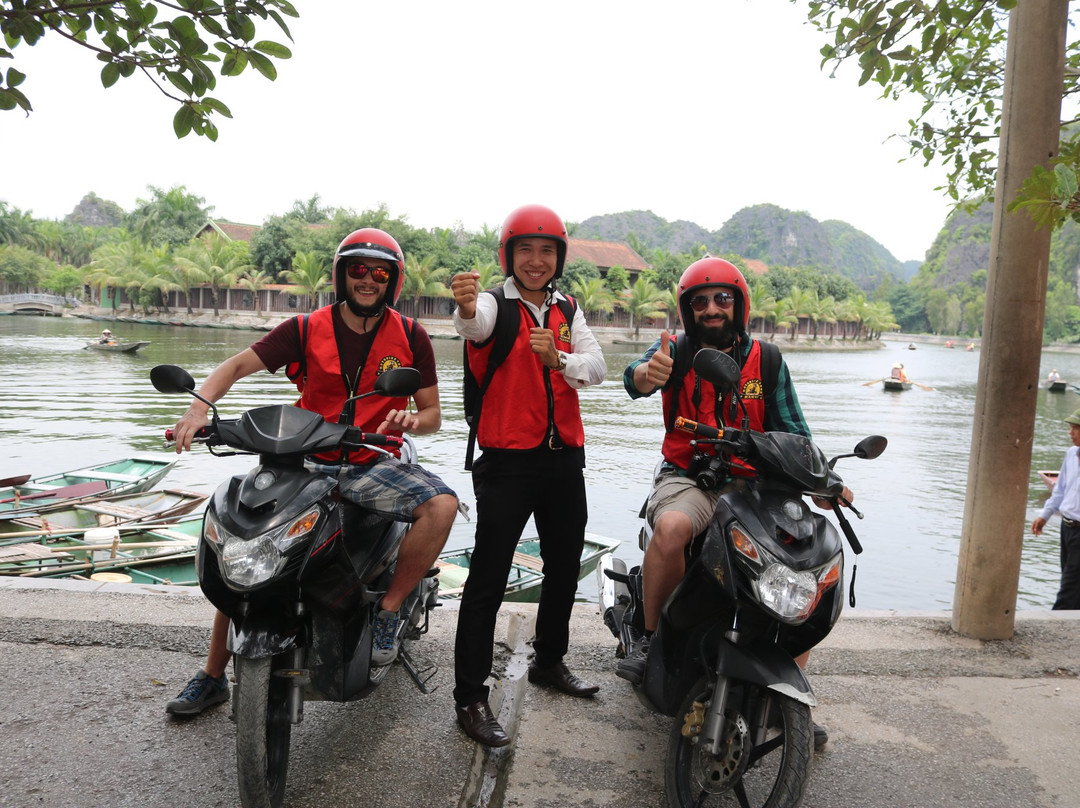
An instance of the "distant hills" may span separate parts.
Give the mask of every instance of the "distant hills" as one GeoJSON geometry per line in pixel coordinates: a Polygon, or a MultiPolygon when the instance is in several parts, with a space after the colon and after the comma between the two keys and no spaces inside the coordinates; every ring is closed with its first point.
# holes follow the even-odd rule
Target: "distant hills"
{"type": "Polygon", "coordinates": [[[861,289],[872,290],[887,276],[906,283],[914,275],[920,263],[916,261],[901,262],[873,238],[849,224],[835,220],[820,222],[804,212],[793,212],[768,203],[740,209],[717,231],[710,231],[692,222],[681,220],[670,222],[650,211],[633,211],[590,217],[579,224],[575,233],[578,237],[625,241],[631,233],[640,244],[674,253],[691,252],[703,244],[713,254],[736,254],[749,259],[758,259],[771,266],[808,267],[841,274],[851,279],[861,289]]]}

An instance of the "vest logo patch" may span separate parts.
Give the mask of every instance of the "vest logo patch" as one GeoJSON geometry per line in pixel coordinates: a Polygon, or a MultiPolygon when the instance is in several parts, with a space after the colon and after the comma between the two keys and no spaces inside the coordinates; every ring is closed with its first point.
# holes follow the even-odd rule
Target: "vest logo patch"
{"type": "Polygon", "coordinates": [[[379,362],[377,368],[377,375],[381,375],[384,371],[402,367],[402,363],[398,357],[391,355],[382,358],[379,362]]]}
{"type": "Polygon", "coordinates": [[[563,343],[569,344],[571,340],[571,334],[569,324],[565,322],[559,324],[557,339],[563,343]]]}
{"type": "Polygon", "coordinates": [[[748,400],[752,399],[756,400],[760,400],[764,398],[763,382],[759,379],[749,379],[743,385],[741,393],[742,398],[748,400]]]}

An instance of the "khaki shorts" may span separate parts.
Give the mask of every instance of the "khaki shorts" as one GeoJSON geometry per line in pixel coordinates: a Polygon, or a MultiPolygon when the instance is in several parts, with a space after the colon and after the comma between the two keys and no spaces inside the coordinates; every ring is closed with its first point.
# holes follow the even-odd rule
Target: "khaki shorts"
{"type": "Polygon", "coordinates": [[[750,485],[745,478],[735,478],[713,490],[701,490],[692,478],[680,476],[676,470],[670,467],[665,467],[659,472],[654,481],[654,489],[646,507],[646,515],[649,525],[653,526],[657,517],[667,511],[679,511],[691,519],[694,537],[704,531],[708,525],[721,495],[734,490],[749,490],[750,485]]]}
{"type": "Polygon", "coordinates": [[[714,490],[706,491],[698,488],[695,481],[688,477],[680,476],[676,470],[665,467],[654,479],[654,489],[647,506],[646,516],[650,526],[655,525],[655,521],[659,515],[667,511],[678,511],[689,517],[693,526],[693,536],[707,528],[722,490],[714,490]]]}

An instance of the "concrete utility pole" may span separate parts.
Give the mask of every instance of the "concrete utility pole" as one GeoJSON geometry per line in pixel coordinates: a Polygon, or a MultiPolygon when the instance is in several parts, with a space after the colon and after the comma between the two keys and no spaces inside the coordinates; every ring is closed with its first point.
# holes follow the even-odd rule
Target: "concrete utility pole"
{"type": "Polygon", "coordinates": [[[1036,165],[1046,165],[1058,152],[1068,0],[1022,0],[1010,13],[1005,73],[1000,146],[986,304],[965,507],[952,624],[956,632],[983,640],[1012,637],[1026,512],[1051,236],[1050,229],[1037,230],[1026,212],[1007,213],[1005,209],[1036,165]]]}

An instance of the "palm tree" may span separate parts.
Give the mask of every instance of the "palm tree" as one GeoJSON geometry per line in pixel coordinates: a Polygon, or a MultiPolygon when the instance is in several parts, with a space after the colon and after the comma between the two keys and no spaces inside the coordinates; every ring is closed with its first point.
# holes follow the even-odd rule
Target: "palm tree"
{"type": "Polygon", "coordinates": [[[219,317],[219,290],[235,284],[239,275],[255,268],[247,260],[244,242],[225,242],[217,233],[203,238],[192,239],[190,243],[180,251],[175,260],[187,270],[200,272],[211,290],[211,297],[215,317],[219,317]]]}
{"type": "Polygon", "coordinates": [[[425,296],[440,297],[450,296],[451,292],[445,282],[449,275],[449,270],[445,268],[438,268],[434,266],[438,259],[436,255],[430,254],[419,260],[411,253],[406,259],[406,270],[404,276],[401,296],[412,301],[413,316],[419,319],[421,298],[425,296]]]}
{"type": "Polygon", "coordinates": [[[643,318],[655,318],[665,313],[663,301],[664,293],[659,290],[654,283],[644,278],[639,278],[637,282],[622,295],[621,305],[630,313],[635,340],[639,336],[640,322],[643,318]]]}
{"type": "Polygon", "coordinates": [[[501,267],[496,261],[484,261],[478,258],[473,264],[470,271],[475,272],[480,275],[479,282],[481,290],[488,290],[500,285],[504,282],[504,278],[501,267]]]}
{"type": "Polygon", "coordinates": [[[784,299],[786,306],[782,312],[783,316],[793,323],[791,341],[797,340],[800,318],[809,318],[809,312],[817,298],[816,289],[813,296],[796,286],[791,286],[788,297],[784,299]]]}
{"type": "Polygon", "coordinates": [[[764,331],[764,324],[771,321],[775,324],[778,313],[778,305],[776,300],[765,285],[759,284],[752,287],[748,303],[749,309],[747,316],[749,331],[754,320],[761,320],[762,326],[761,331],[764,331]]]}
{"type": "Polygon", "coordinates": [[[611,312],[615,305],[615,297],[600,278],[592,279],[576,279],[571,285],[571,293],[583,311],[587,313],[596,312],[611,312]]]}
{"type": "Polygon", "coordinates": [[[271,282],[272,278],[270,274],[257,268],[253,268],[244,273],[238,280],[238,284],[249,291],[253,294],[256,316],[261,316],[261,308],[260,293],[261,289],[271,282]]]}
{"type": "Polygon", "coordinates": [[[168,245],[164,244],[147,250],[143,254],[141,263],[146,275],[146,279],[140,291],[154,292],[160,300],[164,313],[169,314],[168,301],[168,294],[173,291],[179,291],[180,287],[173,278],[173,268],[175,264],[168,245]]]}
{"type": "Polygon", "coordinates": [[[673,331],[677,328],[679,315],[679,291],[677,282],[673,282],[668,290],[663,295],[660,302],[666,308],[667,314],[666,324],[669,330],[673,331]]]}
{"type": "Polygon", "coordinates": [[[330,285],[330,273],[331,267],[314,252],[297,252],[293,259],[293,269],[285,272],[285,277],[288,282],[300,286],[309,299],[309,312],[316,308],[318,293],[330,285]]]}
{"type": "Polygon", "coordinates": [[[842,340],[846,340],[849,328],[853,324],[857,324],[859,316],[856,301],[850,297],[836,302],[835,313],[841,329],[842,340]]]}
{"type": "Polygon", "coordinates": [[[823,298],[818,298],[815,290],[814,298],[809,309],[809,314],[813,335],[813,339],[817,339],[819,323],[834,324],[838,321],[835,312],[836,306],[836,301],[833,296],[828,295],[823,298]]]}
{"type": "Polygon", "coordinates": [[[137,239],[129,238],[124,240],[104,245],[93,252],[93,259],[88,266],[89,271],[87,277],[91,287],[98,290],[99,303],[104,305],[103,295],[106,288],[118,289],[126,287],[126,277],[138,271],[144,249],[137,239]]]}

